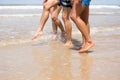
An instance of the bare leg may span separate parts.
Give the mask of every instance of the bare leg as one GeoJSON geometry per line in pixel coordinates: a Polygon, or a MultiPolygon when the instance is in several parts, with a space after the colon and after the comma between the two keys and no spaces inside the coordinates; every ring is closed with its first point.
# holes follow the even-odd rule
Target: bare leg
{"type": "Polygon", "coordinates": [[[52,40],[56,40],[57,38],[57,26],[53,20],[52,19],[52,23],[53,33],[52,40]]]}
{"type": "MultiPolygon", "coordinates": [[[[57,26],[53,19],[51,18],[52,20],[52,22],[53,34],[52,40],[56,40],[57,38],[57,26]]],[[[52,16],[53,11],[56,9],[56,6],[55,6],[51,8],[50,11],[51,16],[52,16]]]]}
{"type": "MultiPolygon", "coordinates": [[[[87,26],[88,33],[90,34],[90,30],[89,19],[89,7],[85,7],[87,8],[82,12],[80,16],[83,21],[84,21],[87,26]]],[[[83,40],[81,48],[85,47],[85,39],[83,35],[82,34],[82,38],[83,40]]]]}
{"type": "Polygon", "coordinates": [[[69,19],[71,8],[63,7],[62,17],[65,25],[66,30],[66,34],[67,40],[65,44],[65,46],[71,47],[72,46],[72,42],[71,37],[72,27],[69,19]]]}
{"type": "Polygon", "coordinates": [[[61,32],[61,39],[64,39],[65,37],[65,31],[63,26],[61,22],[58,18],[58,16],[62,8],[61,6],[57,6],[57,7],[52,13],[52,19],[59,28],[60,28],[61,32]]]}
{"type": "Polygon", "coordinates": [[[85,6],[81,4],[80,4],[79,0],[75,0],[74,2],[73,0],[73,4],[71,13],[71,17],[72,19],[75,23],[77,27],[81,32],[85,39],[85,47],[79,50],[79,52],[85,52],[90,48],[95,45],[94,44],[94,43],[91,38],[88,31],[87,26],[83,20],[82,20],[80,16],[81,14],[84,10],[84,8],[85,10],[87,6],[85,6]]]}
{"type": "Polygon", "coordinates": [[[56,0],[48,0],[48,1],[44,3],[44,6],[42,14],[40,21],[39,27],[36,32],[34,36],[33,35],[32,40],[36,39],[39,35],[41,35],[43,29],[45,24],[48,19],[50,10],[50,8],[56,5],[57,5],[58,1],[56,0]]]}
{"type": "MultiPolygon", "coordinates": [[[[83,38],[82,43],[82,47],[81,45],[80,49],[84,47],[85,47],[85,41],[86,43],[85,38],[82,34],[82,40],[83,38]]],[[[90,29],[89,31],[90,27],[89,23],[88,22],[87,27],[90,35],[90,29]]]]}
{"type": "MultiPolygon", "coordinates": [[[[85,23],[87,25],[87,29],[90,36],[90,24],[89,24],[89,7],[86,7],[85,10],[82,12],[82,14],[81,14],[81,18],[85,23]]],[[[82,34],[82,37],[83,37],[83,43],[81,47],[81,51],[80,52],[84,52],[84,48],[87,46],[87,43],[86,42],[88,42],[85,40],[85,38],[82,34]],[[83,48],[83,49],[82,48],[83,48]],[[83,50],[83,51],[82,51],[83,50]]],[[[94,46],[94,43],[93,43],[94,46]]]]}

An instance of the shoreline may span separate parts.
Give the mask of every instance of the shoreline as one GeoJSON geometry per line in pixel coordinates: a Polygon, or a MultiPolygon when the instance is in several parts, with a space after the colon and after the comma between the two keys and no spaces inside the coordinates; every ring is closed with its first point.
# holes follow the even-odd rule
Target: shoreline
{"type": "MultiPolygon", "coordinates": [[[[33,17],[12,17],[4,18],[0,18],[1,22],[0,25],[1,27],[0,34],[1,32],[0,37],[0,44],[1,48],[3,46],[13,45],[12,44],[14,45],[19,44],[17,45],[22,44],[31,43],[31,40],[30,39],[33,35],[37,28],[39,24],[39,17],[35,16],[33,17]]],[[[111,31],[114,35],[114,33],[118,33],[119,34],[120,29],[120,25],[119,21],[120,21],[119,15],[90,15],[90,21],[91,31],[91,35],[94,36],[96,34],[103,32],[111,31]]],[[[35,41],[39,41],[44,43],[45,42],[49,41],[49,40],[52,36],[53,35],[52,30],[51,20],[50,17],[46,24],[44,29],[43,36],[40,37],[35,41]]],[[[76,36],[74,35],[78,35],[82,36],[81,35],[79,31],[73,22],[71,20],[72,26],[72,37],[76,36]]],[[[58,28],[58,35],[60,35],[60,31],[58,28]]],[[[60,15],[59,18],[61,19],[60,15]]]]}

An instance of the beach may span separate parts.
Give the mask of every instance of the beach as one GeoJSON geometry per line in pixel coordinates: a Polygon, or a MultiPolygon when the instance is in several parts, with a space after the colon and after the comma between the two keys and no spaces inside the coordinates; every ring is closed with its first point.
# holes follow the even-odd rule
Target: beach
{"type": "MultiPolygon", "coordinates": [[[[119,70],[120,62],[120,48],[119,50],[120,44],[119,46],[120,35],[118,34],[106,35],[105,36],[106,32],[103,32],[93,37],[96,44],[92,49],[90,49],[88,53],[78,53],[76,49],[80,44],[76,35],[76,40],[74,37],[73,43],[76,45],[75,48],[70,49],[63,46],[63,43],[59,41],[50,41],[47,43],[36,42],[34,43],[21,45],[13,46],[6,47],[0,48],[0,57],[1,55],[0,62],[0,79],[3,80],[119,80],[120,78],[119,73],[120,75],[120,68],[119,70]],[[104,33],[104,37],[103,35],[104,33]]],[[[111,32],[107,31],[107,33],[111,34],[111,32]]]]}
{"type": "MultiPolygon", "coordinates": [[[[20,12],[16,11],[13,11],[13,13],[8,15],[8,13],[6,16],[4,12],[10,13],[6,10],[5,9],[3,13],[1,10],[0,23],[0,29],[1,27],[0,34],[0,67],[0,80],[120,80],[120,53],[120,22],[120,16],[119,12],[109,14],[101,13],[101,12],[97,14],[93,10],[90,14],[91,35],[93,39],[95,42],[95,46],[91,48],[88,52],[84,53],[78,53],[79,48],[82,43],[81,33],[78,30],[73,22],[72,23],[72,37],[73,47],[69,48],[64,46],[64,42],[59,39],[54,41],[51,38],[53,34],[52,31],[51,21],[50,17],[49,19],[45,26],[44,31],[42,36],[32,42],[31,38],[38,27],[39,21],[41,14],[36,14],[38,12],[37,9],[35,14],[34,13],[27,15],[33,11],[31,11],[26,14],[25,10],[24,9],[22,14],[17,14],[20,12]],[[16,15],[13,14],[16,13],[16,15]]],[[[58,35],[60,35],[60,31],[58,29],[58,35]]]]}

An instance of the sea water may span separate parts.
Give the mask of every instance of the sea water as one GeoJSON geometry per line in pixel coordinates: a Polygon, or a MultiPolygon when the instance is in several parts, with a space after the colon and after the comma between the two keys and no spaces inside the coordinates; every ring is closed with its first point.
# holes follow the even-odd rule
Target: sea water
{"type": "MultiPolygon", "coordinates": [[[[24,0],[19,0],[21,1],[15,0],[0,0],[0,46],[4,46],[20,44],[27,43],[31,42],[30,38],[33,36],[38,27],[41,15],[43,9],[42,2],[41,0],[29,0],[24,2],[24,0]]],[[[92,34],[96,34],[97,32],[109,30],[113,31],[118,31],[118,35],[120,32],[120,1],[118,0],[109,0],[109,2],[106,2],[106,0],[99,0],[101,1],[92,0],[90,7],[90,16],[91,32],[92,34]]],[[[46,24],[43,32],[43,36],[39,37],[39,39],[36,39],[42,42],[48,41],[51,37],[53,33],[52,33],[53,31],[52,30],[51,19],[49,18],[46,24]]],[[[79,32],[73,22],[72,21],[72,26],[73,30],[72,34],[75,35],[75,34],[79,34],[79,32]]],[[[61,16],[61,12],[59,17],[62,21],[61,16]]],[[[60,34],[60,31],[58,31],[58,34],[60,34]]]]}

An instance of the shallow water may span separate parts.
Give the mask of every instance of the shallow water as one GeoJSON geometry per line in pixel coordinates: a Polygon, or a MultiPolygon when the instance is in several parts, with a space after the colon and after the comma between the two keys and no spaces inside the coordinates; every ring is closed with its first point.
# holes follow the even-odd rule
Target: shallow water
{"type": "MultiPolygon", "coordinates": [[[[120,51],[119,49],[120,45],[119,39],[120,41],[120,37],[118,34],[106,35],[102,36],[102,34],[106,34],[105,32],[101,32],[101,34],[98,34],[94,36],[94,40],[96,44],[92,49],[90,49],[88,53],[78,53],[77,50],[73,49],[77,47],[77,45],[74,45],[74,48],[69,49],[69,48],[64,47],[62,42],[58,41],[40,42],[34,42],[30,44],[16,46],[6,47],[0,48],[0,57],[1,55],[0,62],[0,79],[3,80],[119,80],[120,78],[119,76],[120,72],[119,65],[120,67],[120,51]]],[[[75,35],[77,36],[74,36],[73,43],[76,44],[80,44],[78,39],[79,35],[75,35]]],[[[110,33],[108,30],[107,33],[110,33]]]]}
{"type": "MultiPolygon", "coordinates": [[[[39,17],[41,16],[33,16],[31,17],[1,17],[0,20],[1,20],[0,23],[0,29],[1,27],[0,31],[1,35],[0,33],[0,46],[5,46],[21,44],[28,43],[32,41],[30,40],[33,35],[37,29],[39,24],[39,17]]],[[[116,30],[119,35],[120,33],[120,22],[119,24],[120,19],[120,15],[91,15],[90,17],[91,33],[93,35],[101,32],[101,31],[105,32],[106,31],[111,31],[116,33],[116,30]]],[[[51,20],[50,18],[45,26],[43,33],[43,36],[40,37],[36,40],[38,41],[39,39],[42,43],[43,40],[43,42],[49,40],[52,36],[52,29],[51,20]]],[[[76,34],[80,34],[80,33],[72,21],[72,28],[73,28],[72,32],[73,36],[76,34]]],[[[58,28],[58,35],[60,35],[60,32],[58,28]]]]}
{"type": "MultiPolygon", "coordinates": [[[[0,34],[0,47],[4,46],[15,45],[27,43],[29,43],[31,42],[31,38],[34,34],[38,27],[40,18],[41,17],[42,7],[43,6],[37,5],[4,5],[5,6],[0,6],[0,34]]],[[[120,33],[119,30],[120,32],[120,7],[116,5],[91,5],[90,8],[90,16],[91,34],[93,35],[101,32],[102,31],[110,31],[120,33]]],[[[46,24],[44,29],[43,34],[44,36],[39,37],[36,41],[42,41],[40,42],[48,41],[52,36],[53,35],[52,30],[51,20],[50,17],[46,24]]],[[[80,33],[73,22],[72,23],[72,32],[73,36],[80,33]]],[[[60,35],[60,31],[58,28],[58,35],[60,35]]],[[[61,12],[59,17],[61,20],[62,22],[61,16],[61,12]]]]}

